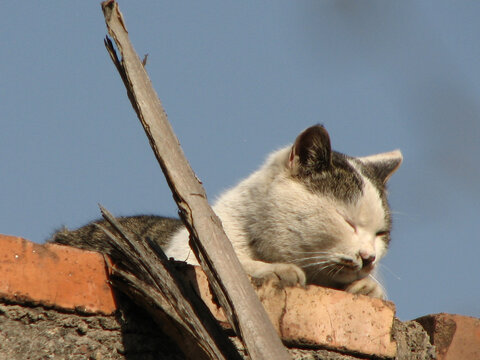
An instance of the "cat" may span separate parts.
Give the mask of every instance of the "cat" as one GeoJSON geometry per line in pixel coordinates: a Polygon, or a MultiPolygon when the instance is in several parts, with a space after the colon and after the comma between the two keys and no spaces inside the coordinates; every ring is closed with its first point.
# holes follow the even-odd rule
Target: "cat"
{"type": "MultiPolygon", "coordinates": [[[[384,299],[386,292],[374,276],[379,260],[385,255],[389,245],[392,219],[387,199],[386,183],[403,161],[400,150],[363,157],[351,157],[332,150],[328,131],[321,125],[315,125],[306,129],[298,136],[293,144],[272,153],[260,169],[220,196],[213,207],[247,274],[255,278],[275,278],[284,285],[313,284],[384,299]]],[[[179,220],[154,216],[120,217],[120,222],[144,237],[149,237],[159,242],[167,256],[195,265],[199,264],[189,246],[189,233],[179,220]]],[[[74,246],[108,252],[99,240],[106,235],[95,225],[91,224],[74,231],[63,230],[54,234],[53,241],[74,246]]]]}

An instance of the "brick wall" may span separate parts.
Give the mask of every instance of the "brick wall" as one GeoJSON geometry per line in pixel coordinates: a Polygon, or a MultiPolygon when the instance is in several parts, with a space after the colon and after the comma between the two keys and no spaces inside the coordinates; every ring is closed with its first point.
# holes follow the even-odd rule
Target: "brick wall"
{"type": "MultiPolygon", "coordinates": [[[[140,315],[142,311],[115,293],[109,285],[103,255],[54,244],[39,245],[17,237],[0,235],[0,359],[44,359],[47,353],[56,354],[55,359],[115,359],[182,358],[181,354],[165,335],[158,331],[148,316],[140,315]],[[36,345],[32,346],[32,339],[36,339],[36,345]],[[106,327],[100,324],[111,324],[106,327]]],[[[299,359],[364,359],[375,358],[398,359],[432,359],[434,354],[433,343],[437,348],[438,359],[480,359],[480,320],[457,315],[442,314],[426,316],[416,321],[402,322],[395,318],[395,305],[390,302],[319,287],[278,289],[270,284],[256,285],[256,290],[281,338],[290,348],[291,355],[299,359]]],[[[186,267],[183,273],[185,281],[193,282],[214,315],[224,327],[228,327],[223,311],[214,303],[204,273],[198,268],[186,267]]]]}

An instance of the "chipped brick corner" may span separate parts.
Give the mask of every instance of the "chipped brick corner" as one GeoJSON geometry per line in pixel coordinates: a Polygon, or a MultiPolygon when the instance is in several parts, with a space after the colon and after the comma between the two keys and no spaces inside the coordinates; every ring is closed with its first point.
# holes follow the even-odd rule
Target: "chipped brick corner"
{"type": "MultiPolygon", "coordinates": [[[[397,327],[399,321],[395,319],[395,307],[393,303],[325,288],[310,286],[305,289],[296,287],[280,289],[270,283],[256,286],[257,293],[278,332],[285,343],[292,347],[333,350],[337,355],[328,355],[335,359],[378,358],[403,360],[410,359],[408,340],[409,326],[397,327]]],[[[18,237],[0,235],[0,297],[4,302],[20,304],[26,306],[38,305],[49,308],[110,316],[117,310],[114,293],[109,284],[104,258],[101,254],[54,244],[39,245],[18,237]]],[[[460,317],[456,315],[440,314],[418,319],[419,323],[424,327],[439,350],[439,359],[454,359],[459,350],[469,358],[480,358],[478,347],[480,336],[479,319],[460,317]],[[460,345],[466,342],[472,345],[466,350],[460,345]]],[[[205,274],[197,267],[187,267],[183,272],[184,280],[192,282],[213,314],[224,327],[228,326],[223,310],[213,301],[205,274]]],[[[414,359],[431,359],[430,355],[422,355],[414,359]]],[[[422,350],[424,354],[432,352],[422,350]]]]}
{"type": "Polygon", "coordinates": [[[476,359],[480,359],[480,319],[476,318],[453,314],[440,313],[429,315],[416,319],[417,322],[421,324],[428,334],[432,343],[436,346],[438,360],[476,359]]]}

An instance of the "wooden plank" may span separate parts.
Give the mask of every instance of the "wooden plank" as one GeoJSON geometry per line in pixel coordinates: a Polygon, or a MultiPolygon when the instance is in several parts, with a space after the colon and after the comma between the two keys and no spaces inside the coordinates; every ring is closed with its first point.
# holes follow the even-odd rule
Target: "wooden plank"
{"type": "Polygon", "coordinates": [[[121,55],[121,61],[117,56],[114,48],[110,41],[106,41],[107,48],[125,84],[129,98],[144,128],[156,157],[164,173],[180,211],[181,216],[190,232],[194,250],[232,326],[245,345],[252,359],[286,359],[290,358],[253,289],[234,252],[233,247],[223,231],[221,223],[207,202],[205,190],[191,168],[167,119],[166,114],[145,70],[129,39],[124,19],[115,1],[105,1],[102,5],[108,31],[114,40],[121,55]]]}

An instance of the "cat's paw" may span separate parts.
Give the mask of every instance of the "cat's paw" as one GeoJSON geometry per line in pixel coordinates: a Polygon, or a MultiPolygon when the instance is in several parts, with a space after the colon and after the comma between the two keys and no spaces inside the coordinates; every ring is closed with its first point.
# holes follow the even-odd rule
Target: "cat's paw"
{"type": "Polygon", "coordinates": [[[266,263],[257,261],[253,261],[243,265],[248,274],[254,278],[266,281],[274,281],[279,287],[300,285],[305,287],[306,281],[306,276],[303,270],[297,266],[292,264],[278,263],[266,263]]]}
{"type": "Polygon", "coordinates": [[[353,294],[360,294],[365,295],[376,298],[385,299],[386,295],[384,290],[382,286],[375,280],[370,277],[367,277],[360,280],[355,281],[347,286],[345,290],[346,291],[353,294]]]}
{"type": "Polygon", "coordinates": [[[275,263],[272,267],[263,277],[268,278],[278,282],[279,287],[289,286],[293,286],[298,285],[305,286],[306,282],[306,276],[303,270],[296,265],[280,263],[275,263]]]}

